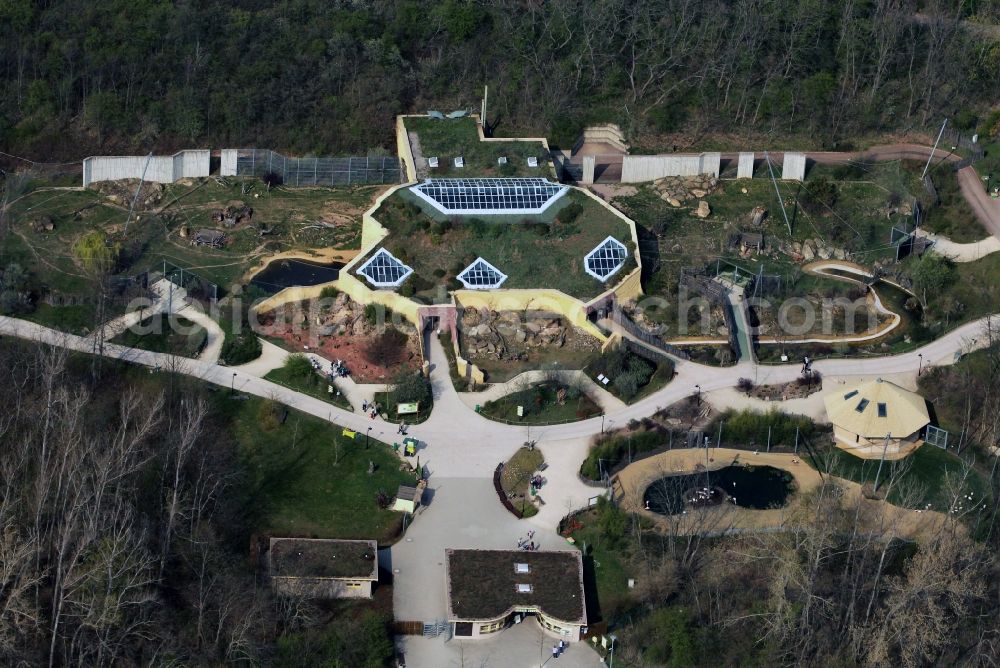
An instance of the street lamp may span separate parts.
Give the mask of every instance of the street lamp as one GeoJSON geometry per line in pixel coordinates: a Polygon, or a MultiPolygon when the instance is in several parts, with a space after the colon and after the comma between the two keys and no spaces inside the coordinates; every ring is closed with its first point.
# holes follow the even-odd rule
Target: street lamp
{"type": "Polygon", "coordinates": [[[613,668],[614,650],[617,637],[613,634],[609,636],[611,642],[610,659],[609,668],[613,668]]]}
{"type": "Polygon", "coordinates": [[[696,397],[696,402],[699,407],[700,405],[700,400],[701,388],[700,384],[696,384],[695,387],[697,392],[696,397]]]}
{"type": "Polygon", "coordinates": [[[235,390],[234,389],[235,384],[235,380],[237,376],[237,372],[233,372],[232,376],[231,387],[231,394],[234,394],[235,390]]]}
{"type": "Polygon", "coordinates": [[[919,362],[918,365],[918,378],[921,374],[922,370],[922,360],[923,356],[922,353],[918,353],[919,362]]]}
{"type": "Polygon", "coordinates": [[[372,429],[371,425],[367,428],[366,435],[366,450],[369,446],[370,432],[372,429]]]}

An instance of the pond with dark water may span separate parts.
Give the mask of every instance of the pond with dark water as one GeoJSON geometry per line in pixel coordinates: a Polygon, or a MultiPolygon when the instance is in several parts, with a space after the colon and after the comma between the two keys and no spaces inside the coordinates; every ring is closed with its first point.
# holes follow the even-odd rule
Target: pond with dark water
{"type": "Polygon", "coordinates": [[[286,258],[273,260],[262,270],[251,278],[250,284],[267,293],[275,293],[287,287],[298,286],[310,286],[329,282],[338,279],[343,262],[321,263],[300,259],[286,258]]]}
{"type": "Polygon", "coordinates": [[[651,483],[644,492],[644,505],[647,510],[666,515],[676,515],[686,510],[728,503],[747,509],[767,509],[784,507],[794,488],[793,476],[784,470],[768,466],[748,466],[732,465],[717,470],[683,475],[666,476],[651,483]]]}

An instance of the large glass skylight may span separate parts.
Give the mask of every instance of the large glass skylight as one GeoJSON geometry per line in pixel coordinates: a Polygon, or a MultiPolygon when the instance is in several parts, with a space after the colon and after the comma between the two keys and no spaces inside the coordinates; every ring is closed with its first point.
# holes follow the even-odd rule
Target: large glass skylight
{"type": "Polygon", "coordinates": [[[482,290],[498,288],[507,278],[507,275],[502,272],[481,257],[479,257],[461,272],[457,276],[458,280],[468,289],[475,289],[482,290]]]}
{"type": "Polygon", "coordinates": [[[371,284],[377,287],[396,287],[403,283],[408,276],[412,273],[413,269],[400,261],[384,248],[381,248],[358,269],[357,273],[364,276],[371,284]]]}
{"type": "Polygon", "coordinates": [[[604,282],[623,267],[628,254],[626,246],[610,235],[585,257],[584,263],[587,273],[604,282]]]}
{"type": "Polygon", "coordinates": [[[565,186],[551,182],[543,178],[497,178],[435,179],[431,178],[412,188],[412,192],[443,213],[456,215],[471,214],[483,215],[496,214],[538,214],[545,210],[569,189],[565,186]]]}

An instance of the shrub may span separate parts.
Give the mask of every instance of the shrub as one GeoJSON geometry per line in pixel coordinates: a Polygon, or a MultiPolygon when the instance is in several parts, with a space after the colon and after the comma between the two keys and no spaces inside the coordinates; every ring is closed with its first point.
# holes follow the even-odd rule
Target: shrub
{"type": "Polygon", "coordinates": [[[446,274],[447,273],[444,269],[439,267],[433,270],[433,275],[437,278],[443,278],[446,274]]]}
{"type": "Polygon", "coordinates": [[[403,285],[400,289],[400,294],[404,297],[410,298],[413,297],[416,291],[412,281],[403,285]]]}
{"type": "Polygon", "coordinates": [[[263,174],[261,178],[268,188],[280,186],[283,182],[283,178],[281,174],[272,171],[268,171],[263,174]]]}
{"type": "Polygon", "coordinates": [[[121,249],[121,245],[108,239],[103,233],[95,230],[87,233],[80,238],[74,246],[74,251],[84,267],[88,271],[99,274],[112,273],[116,267],[121,249]]]}
{"type": "Polygon", "coordinates": [[[402,361],[406,353],[407,335],[393,327],[387,327],[383,332],[372,339],[364,350],[365,357],[370,363],[385,367],[392,366],[402,361]]]}
{"type": "Polygon", "coordinates": [[[282,405],[278,402],[273,400],[263,400],[258,410],[258,425],[264,431],[273,431],[279,427],[281,422],[281,414],[284,409],[282,405]]]}
{"type": "Polygon", "coordinates": [[[752,380],[748,378],[743,377],[739,378],[736,386],[740,391],[745,393],[749,395],[754,388],[754,384],[752,380]]]}
{"type": "Polygon", "coordinates": [[[426,405],[431,401],[431,390],[430,381],[420,372],[405,370],[400,372],[393,378],[392,389],[390,395],[390,400],[396,403],[405,403],[420,402],[426,405]]]}
{"type": "Polygon", "coordinates": [[[293,353],[286,358],[283,366],[289,376],[297,378],[307,378],[314,374],[314,370],[311,361],[304,354],[298,353],[293,353]]]}
{"type": "Polygon", "coordinates": [[[557,217],[557,221],[561,224],[569,224],[574,222],[583,213],[583,206],[578,202],[572,202],[559,211],[557,217]]]}
{"type": "Polygon", "coordinates": [[[770,446],[784,445],[789,446],[794,444],[797,430],[801,439],[810,437],[815,431],[815,425],[808,417],[788,414],[775,410],[760,412],[747,409],[739,412],[729,410],[718,416],[717,420],[705,429],[705,433],[714,433],[718,428],[718,422],[722,421],[722,441],[724,445],[747,446],[751,443],[760,444],[766,443],[770,432],[770,446]]]}
{"type": "Polygon", "coordinates": [[[336,287],[332,286],[325,286],[321,291],[319,297],[322,299],[336,299],[341,293],[336,287]]]}

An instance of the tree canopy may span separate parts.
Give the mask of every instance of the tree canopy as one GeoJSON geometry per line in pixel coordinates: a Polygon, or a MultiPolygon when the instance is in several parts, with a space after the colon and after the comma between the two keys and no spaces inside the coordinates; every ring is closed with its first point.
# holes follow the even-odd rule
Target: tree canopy
{"type": "Polygon", "coordinates": [[[613,120],[641,139],[683,129],[692,140],[711,132],[800,135],[815,143],[831,144],[853,134],[931,127],[953,113],[970,129],[1000,95],[1000,38],[980,24],[996,20],[997,4],[902,0],[778,0],[769,3],[680,0],[556,0],[544,3],[401,0],[379,3],[325,3],[312,0],[173,3],[162,0],[116,0],[82,5],[55,0],[45,3],[1,2],[0,12],[0,144],[36,159],[77,159],[93,152],[257,145],[298,153],[354,153],[393,146],[392,117],[399,112],[477,107],[483,85],[490,85],[490,116],[503,132],[546,134],[558,144],[572,143],[584,123],[613,120]]]}

